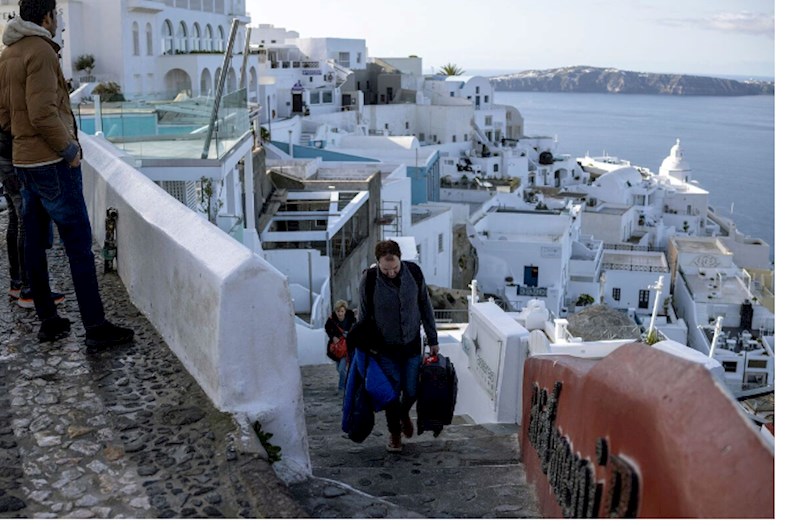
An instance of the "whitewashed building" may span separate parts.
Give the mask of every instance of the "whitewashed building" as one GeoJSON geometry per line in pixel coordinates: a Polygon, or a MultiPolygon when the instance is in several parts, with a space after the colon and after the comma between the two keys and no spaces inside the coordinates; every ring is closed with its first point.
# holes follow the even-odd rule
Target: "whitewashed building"
{"type": "Polygon", "coordinates": [[[574,243],[580,243],[580,205],[566,207],[560,210],[537,209],[514,194],[498,194],[488,201],[471,217],[467,227],[467,234],[478,255],[478,271],[476,277],[481,286],[482,292],[496,296],[509,302],[510,307],[518,309],[532,298],[543,299],[550,311],[560,313],[567,303],[568,287],[568,271],[574,243]]]}
{"type": "Polygon", "coordinates": [[[721,362],[726,373],[726,379],[740,388],[774,384],[775,318],[773,313],[761,303],[759,293],[753,286],[752,276],[735,265],[732,253],[718,239],[682,237],[670,239],[668,254],[674,284],[673,301],[676,313],[687,321],[689,346],[702,353],[716,358],[721,362]],[[718,324],[720,334],[715,338],[714,331],[718,324]]]}
{"type": "MultiPolygon", "coordinates": [[[[242,77],[243,52],[245,44],[245,26],[250,20],[245,10],[245,0],[58,0],[60,34],[56,37],[63,42],[62,65],[66,79],[72,79],[76,86],[81,82],[117,82],[127,99],[171,99],[182,92],[190,96],[215,94],[222,67],[222,58],[230,36],[234,18],[241,21],[235,39],[232,67],[225,81],[225,93],[239,88],[242,77]],[[95,67],[91,72],[75,70],[74,63],[78,56],[90,54],[95,58],[95,67]]],[[[6,2],[0,8],[5,18],[17,9],[16,2],[6,2]]],[[[255,93],[254,70],[245,70],[247,86],[255,93]]]]}

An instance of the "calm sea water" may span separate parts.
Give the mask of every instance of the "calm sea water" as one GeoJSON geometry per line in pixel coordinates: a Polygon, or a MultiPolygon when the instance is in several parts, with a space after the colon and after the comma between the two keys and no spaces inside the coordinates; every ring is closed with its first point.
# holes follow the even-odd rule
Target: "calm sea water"
{"type": "Polygon", "coordinates": [[[770,243],[774,255],[775,170],[774,96],[724,97],[691,97],[635,95],[495,92],[495,103],[517,106],[525,120],[525,135],[555,135],[559,143],[558,152],[575,156],[608,154],[627,160],[656,172],[676,140],[680,139],[685,159],[691,167],[694,179],[710,193],[709,202],[718,212],[733,218],[741,232],[770,243]]]}

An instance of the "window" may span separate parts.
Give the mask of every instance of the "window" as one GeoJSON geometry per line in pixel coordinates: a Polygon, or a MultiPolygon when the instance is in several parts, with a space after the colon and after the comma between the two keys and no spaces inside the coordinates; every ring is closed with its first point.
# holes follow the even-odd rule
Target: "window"
{"type": "Polygon", "coordinates": [[[432,137],[432,142],[436,143],[437,141],[438,143],[438,136],[434,134],[432,137]]]}
{"type": "Polygon", "coordinates": [[[133,56],[140,56],[139,31],[139,26],[137,22],[134,22],[132,27],[133,49],[133,56]]]}
{"type": "Polygon", "coordinates": [[[325,104],[329,104],[333,102],[333,92],[331,91],[323,91],[322,94],[322,103],[325,104]]]}
{"type": "Polygon", "coordinates": [[[204,36],[204,40],[203,49],[209,51],[213,51],[214,49],[213,28],[208,24],[205,29],[204,36]]]}
{"type": "Polygon", "coordinates": [[[485,97],[484,95],[484,102],[487,103],[489,102],[489,98],[487,94],[485,97]]]}
{"type": "Polygon", "coordinates": [[[464,140],[465,142],[468,141],[468,134],[464,134],[464,140]]]}
{"type": "Polygon", "coordinates": [[[180,22],[178,26],[177,43],[177,47],[178,51],[183,52],[188,52],[188,36],[187,27],[184,22],[180,22]]]}
{"type": "Polygon", "coordinates": [[[619,288],[613,288],[612,291],[612,298],[616,301],[620,301],[621,295],[621,289],[619,288]]]}
{"type": "Polygon", "coordinates": [[[389,124],[387,123],[384,124],[384,129],[388,130],[389,128],[389,124]]]}
{"type": "Polygon", "coordinates": [[[496,173],[500,172],[499,171],[499,164],[495,163],[493,166],[493,171],[496,173]]]}
{"type": "Polygon", "coordinates": [[[725,372],[736,372],[737,368],[737,362],[733,361],[723,361],[722,364],[723,368],[725,372]]]}
{"type": "Polygon", "coordinates": [[[650,291],[648,290],[639,290],[639,299],[638,308],[642,309],[646,309],[649,307],[649,303],[650,291]]]}
{"type": "Polygon", "coordinates": [[[455,97],[455,92],[453,91],[450,92],[450,97],[455,97]]]}
{"type": "Polygon", "coordinates": [[[458,136],[454,135],[452,137],[452,142],[457,142],[457,137],[458,136]]]}
{"type": "Polygon", "coordinates": [[[425,134],[423,133],[419,133],[419,140],[420,142],[424,142],[425,140],[425,134]]]}
{"type": "Polygon", "coordinates": [[[438,252],[440,253],[444,252],[444,236],[441,232],[438,235],[438,252]]]}
{"type": "Polygon", "coordinates": [[[350,66],[350,53],[348,52],[339,52],[338,55],[338,62],[342,67],[346,67],[349,68],[350,66]]]}
{"type": "Polygon", "coordinates": [[[476,94],[480,94],[480,87],[478,86],[476,86],[475,92],[476,94]]]}
{"type": "Polygon", "coordinates": [[[148,23],[146,26],[146,51],[148,56],[153,56],[153,37],[152,26],[148,23]]]}
{"type": "Polygon", "coordinates": [[[767,368],[767,361],[765,360],[749,360],[748,362],[748,366],[752,368],[759,368],[763,369],[767,368]]]}
{"type": "Polygon", "coordinates": [[[312,91],[311,93],[310,91],[310,104],[316,105],[320,103],[320,93],[316,91],[312,91]]]}
{"type": "Polygon", "coordinates": [[[202,50],[201,30],[199,24],[195,23],[192,28],[192,32],[191,49],[194,50],[202,50]]]}
{"type": "Polygon", "coordinates": [[[485,117],[485,126],[491,126],[492,124],[492,116],[490,115],[485,117]]]}
{"type": "Polygon", "coordinates": [[[407,120],[405,123],[405,129],[408,130],[409,128],[409,123],[407,120]]]}
{"type": "Polygon", "coordinates": [[[362,58],[362,53],[358,51],[356,61],[357,64],[361,64],[362,58]]]}
{"type": "Polygon", "coordinates": [[[170,55],[174,53],[173,30],[171,22],[167,20],[162,27],[162,53],[170,55]]]}

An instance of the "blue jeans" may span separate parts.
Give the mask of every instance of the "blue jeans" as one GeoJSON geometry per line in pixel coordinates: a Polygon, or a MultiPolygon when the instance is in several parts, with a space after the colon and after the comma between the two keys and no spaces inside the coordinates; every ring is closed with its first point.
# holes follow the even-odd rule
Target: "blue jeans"
{"type": "Polygon", "coordinates": [[[401,422],[403,418],[408,416],[410,410],[417,399],[417,390],[419,369],[422,357],[420,353],[409,356],[388,356],[379,354],[372,356],[379,364],[391,381],[400,388],[400,398],[386,407],[386,414],[387,426],[390,433],[397,434],[401,432],[401,422]]]}
{"type": "Polygon", "coordinates": [[[342,393],[345,389],[346,385],[346,378],[348,366],[346,358],[341,358],[337,363],[337,369],[339,376],[338,390],[342,393]]]}
{"type": "MultiPolygon", "coordinates": [[[[105,321],[105,315],[99,291],[92,248],[92,233],[82,189],[82,173],[80,167],[72,168],[63,160],[58,163],[36,167],[15,167],[22,184],[23,219],[26,232],[43,232],[51,219],[56,225],[68,258],[74,287],[83,325],[87,328],[99,326],[105,321]]],[[[25,241],[25,255],[36,312],[40,320],[45,320],[56,316],[56,307],[51,297],[46,251],[46,238],[42,235],[27,235],[25,241]]]]}

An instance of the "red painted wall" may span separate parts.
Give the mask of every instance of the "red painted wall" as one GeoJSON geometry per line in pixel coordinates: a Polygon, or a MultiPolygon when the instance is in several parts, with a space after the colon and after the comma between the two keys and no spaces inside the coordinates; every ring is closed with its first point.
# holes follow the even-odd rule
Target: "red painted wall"
{"type": "Polygon", "coordinates": [[[525,364],[523,388],[523,418],[520,431],[520,449],[528,480],[536,489],[540,509],[545,517],[562,517],[566,515],[558,497],[567,504],[567,517],[586,510],[586,501],[577,498],[580,478],[573,475],[591,473],[595,484],[600,483],[599,501],[594,508],[599,516],[667,517],[672,518],[774,517],[774,456],[755,427],[702,366],[638,343],[626,344],[600,361],[560,356],[539,356],[528,358],[525,364]],[[561,382],[552,434],[556,438],[540,451],[560,460],[551,464],[550,472],[561,474],[555,490],[543,472],[540,454],[530,440],[544,442],[547,407],[551,408],[557,382],[561,382]],[[541,403],[545,391],[550,405],[542,404],[545,410],[532,411],[540,426],[530,431],[532,397],[536,394],[541,403]],[[603,465],[598,453],[598,438],[606,441],[609,460],[603,465]],[[568,506],[579,501],[585,506],[568,506]],[[577,470],[582,459],[585,467],[577,470]]]}

